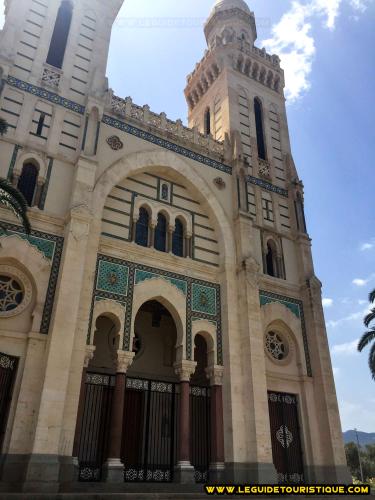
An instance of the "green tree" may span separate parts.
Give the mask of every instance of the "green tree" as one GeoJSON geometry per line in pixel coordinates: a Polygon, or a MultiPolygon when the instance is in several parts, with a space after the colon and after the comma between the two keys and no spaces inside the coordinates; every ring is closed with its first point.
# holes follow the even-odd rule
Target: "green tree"
{"type": "MultiPolygon", "coordinates": [[[[27,203],[24,197],[20,191],[12,186],[7,180],[0,178],[0,205],[10,209],[17,218],[21,221],[24,228],[27,234],[30,234],[31,228],[27,213],[28,207],[27,203]]],[[[1,228],[1,222],[0,225],[1,228]]]]}
{"type": "MultiPolygon", "coordinates": [[[[365,447],[360,447],[360,453],[363,475],[365,481],[375,477],[375,445],[368,445],[365,447]]],[[[345,449],[347,460],[348,466],[351,472],[352,476],[359,480],[361,479],[358,451],[357,446],[354,442],[350,442],[345,445],[345,449]]]]}
{"type": "MultiPolygon", "coordinates": [[[[371,326],[371,325],[375,320],[375,307],[372,307],[371,311],[365,316],[364,321],[366,328],[370,328],[362,336],[359,342],[358,347],[359,352],[363,351],[365,347],[370,346],[369,361],[369,367],[373,378],[375,381],[375,325],[371,326]]],[[[375,288],[369,295],[370,304],[375,305],[375,288]]]]}

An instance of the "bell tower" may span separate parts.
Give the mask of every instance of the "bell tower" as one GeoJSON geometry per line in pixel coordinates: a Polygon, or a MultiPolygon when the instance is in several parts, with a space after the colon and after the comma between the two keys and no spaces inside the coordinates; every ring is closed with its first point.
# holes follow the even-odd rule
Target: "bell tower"
{"type": "Polygon", "coordinates": [[[51,91],[58,93],[82,105],[88,95],[99,96],[103,95],[107,89],[107,82],[105,76],[111,31],[113,23],[124,0],[111,0],[105,3],[98,0],[5,0],[5,27],[0,33],[0,63],[5,77],[10,76],[27,83],[38,86],[42,85],[51,91]]]}
{"type": "Polygon", "coordinates": [[[233,146],[234,158],[243,158],[248,166],[248,174],[258,176],[264,169],[269,179],[281,187],[285,187],[286,175],[283,164],[283,153],[289,152],[289,139],[287,135],[285,105],[283,90],[284,86],[284,75],[278,55],[270,55],[255,46],[257,35],[255,16],[244,0],[218,0],[213,7],[204,27],[208,48],[203,58],[188,77],[185,95],[189,109],[189,125],[198,127],[201,132],[212,135],[216,140],[223,141],[227,134],[233,146]]]}

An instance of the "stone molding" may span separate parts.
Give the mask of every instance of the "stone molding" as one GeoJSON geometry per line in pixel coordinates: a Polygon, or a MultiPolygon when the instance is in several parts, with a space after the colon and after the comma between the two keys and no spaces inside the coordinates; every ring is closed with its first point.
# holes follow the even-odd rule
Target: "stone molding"
{"type": "Polygon", "coordinates": [[[84,368],[88,368],[90,361],[93,359],[96,348],[96,346],[92,345],[87,345],[85,349],[84,364],[84,368]]]}
{"type": "Polygon", "coordinates": [[[224,368],[223,366],[214,365],[209,367],[205,370],[206,374],[210,381],[210,385],[213,386],[223,386],[224,368]]]}
{"type": "Polygon", "coordinates": [[[186,360],[181,361],[173,364],[175,372],[179,377],[181,382],[189,382],[191,377],[194,373],[198,362],[186,360]]]}
{"type": "Polygon", "coordinates": [[[117,358],[116,362],[117,364],[116,369],[118,374],[119,373],[126,374],[128,370],[132,364],[136,353],[132,352],[119,350],[117,352],[117,358]]]}

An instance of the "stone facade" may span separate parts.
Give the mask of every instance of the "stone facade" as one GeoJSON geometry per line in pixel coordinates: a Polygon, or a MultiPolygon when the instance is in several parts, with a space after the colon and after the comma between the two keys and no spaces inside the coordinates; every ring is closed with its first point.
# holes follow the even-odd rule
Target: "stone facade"
{"type": "MultiPolygon", "coordinates": [[[[321,285],[315,275],[303,211],[303,188],[291,155],[283,90],[284,78],[278,57],[255,47],[256,27],[254,15],[243,0],[217,1],[204,28],[209,48],[187,81],[185,92],[189,108],[189,127],[135,105],[130,98],[121,99],[108,90],[105,74],[111,27],[124,0],[55,2],[44,0],[6,0],[6,24],[0,35],[1,116],[9,122],[9,132],[0,140],[0,175],[29,191],[32,235],[28,238],[8,210],[1,209],[0,278],[21,289],[18,302],[0,310],[0,353],[18,361],[7,415],[2,415],[2,482],[31,490],[57,490],[60,484],[77,480],[77,441],[86,371],[100,370],[108,356],[107,372],[116,375],[109,453],[105,466],[107,480],[122,481],[123,465],[115,442],[121,429],[125,374],[181,383],[181,428],[189,431],[189,381],[196,371],[194,353],[196,336],[204,337],[207,347],[207,381],[218,420],[212,422],[212,476],[238,482],[276,482],[267,394],[272,391],[297,397],[304,478],[310,482],[344,482],[349,481],[321,300],[321,285]],[[169,314],[164,330],[173,329],[176,342],[162,372],[133,352],[137,334],[136,320],[144,304],[156,300],[169,314]],[[56,17],[62,4],[73,11],[62,68],[47,63],[56,17]],[[136,244],[141,208],[149,213],[148,239],[145,246],[136,244]],[[165,251],[155,250],[160,214],[166,221],[165,251]],[[113,324],[110,348],[97,334],[109,321],[113,324]],[[173,251],[177,220],[182,223],[181,255],[173,251]],[[37,174],[30,196],[30,181],[24,185],[26,166],[37,174]],[[256,98],[262,114],[256,115],[256,98]]],[[[187,481],[192,468],[186,443],[180,435],[180,453],[174,480],[187,481]]]]}

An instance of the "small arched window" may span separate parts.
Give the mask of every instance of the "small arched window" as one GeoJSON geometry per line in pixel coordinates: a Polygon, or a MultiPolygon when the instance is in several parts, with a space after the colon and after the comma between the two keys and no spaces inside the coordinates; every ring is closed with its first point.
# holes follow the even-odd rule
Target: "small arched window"
{"type": "Polygon", "coordinates": [[[181,220],[180,219],[176,219],[175,226],[175,230],[173,234],[172,241],[172,253],[177,256],[182,257],[183,257],[184,249],[184,226],[181,220]]]}
{"type": "Polygon", "coordinates": [[[58,11],[54,29],[47,58],[47,63],[57,68],[62,69],[63,64],[71,23],[72,19],[73,7],[70,0],[63,0],[58,11]]]}
{"type": "Polygon", "coordinates": [[[266,160],[266,151],[265,140],[263,120],[263,113],[261,101],[257,97],[254,100],[254,108],[256,128],[257,141],[258,151],[258,155],[260,159],[266,160]]]}
{"type": "Polygon", "coordinates": [[[167,220],[165,216],[159,212],[158,216],[157,223],[155,230],[155,241],[154,245],[155,249],[162,252],[166,252],[167,232],[167,220]]]}
{"type": "Polygon", "coordinates": [[[269,276],[276,277],[278,276],[277,269],[277,253],[275,245],[273,242],[269,241],[267,244],[266,265],[266,271],[269,276]]]}
{"type": "Polygon", "coordinates": [[[149,234],[149,219],[150,219],[148,211],[142,206],[139,211],[139,217],[136,225],[135,236],[135,243],[141,246],[146,247],[148,246],[149,234]]]}
{"type": "Polygon", "coordinates": [[[26,163],[23,167],[21,174],[19,178],[17,186],[18,190],[22,193],[30,207],[32,206],[35,194],[37,183],[38,174],[38,170],[37,166],[32,163],[26,163]]]}
{"type": "Polygon", "coordinates": [[[204,121],[204,131],[206,135],[212,134],[211,133],[211,113],[209,108],[207,108],[206,112],[205,110],[204,121]]]}

